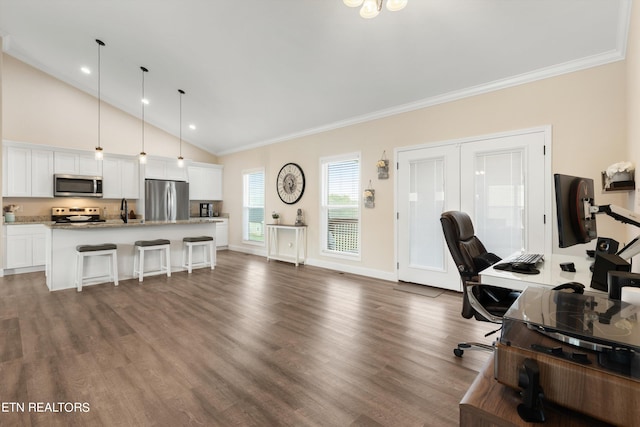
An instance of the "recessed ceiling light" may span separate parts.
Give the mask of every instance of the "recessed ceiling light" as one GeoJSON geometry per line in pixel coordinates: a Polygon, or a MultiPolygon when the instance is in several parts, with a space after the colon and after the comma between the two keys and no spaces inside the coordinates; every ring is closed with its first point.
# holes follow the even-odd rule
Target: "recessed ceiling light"
{"type": "Polygon", "coordinates": [[[84,66],[82,68],[81,66],[81,71],[86,74],[91,74],[91,70],[88,67],[84,66]]]}
{"type": "Polygon", "coordinates": [[[189,128],[192,130],[196,130],[196,125],[194,124],[189,124],[189,128]]]}
{"type": "Polygon", "coordinates": [[[149,105],[149,100],[145,98],[144,98],[140,101],[146,105],[149,105]]]}

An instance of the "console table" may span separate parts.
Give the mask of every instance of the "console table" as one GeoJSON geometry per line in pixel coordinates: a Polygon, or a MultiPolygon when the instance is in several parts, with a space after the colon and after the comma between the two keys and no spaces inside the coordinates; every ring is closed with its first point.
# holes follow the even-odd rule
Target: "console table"
{"type": "Polygon", "coordinates": [[[307,251],[306,250],[307,241],[306,232],[306,225],[270,224],[266,224],[267,238],[267,260],[277,260],[294,263],[296,267],[301,263],[305,263],[307,251]],[[279,242],[282,237],[282,235],[293,234],[293,241],[289,242],[294,255],[281,253],[279,249],[279,242]]]}

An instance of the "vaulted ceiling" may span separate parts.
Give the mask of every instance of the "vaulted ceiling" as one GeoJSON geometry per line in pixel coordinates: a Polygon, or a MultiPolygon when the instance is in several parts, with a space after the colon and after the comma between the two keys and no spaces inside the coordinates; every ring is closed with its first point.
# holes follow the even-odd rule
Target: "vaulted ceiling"
{"type": "Polygon", "coordinates": [[[376,118],[494,89],[624,59],[631,0],[410,0],[406,9],[394,13],[383,9],[377,18],[366,20],[338,0],[0,0],[0,28],[5,52],[95,96],[97,92],[97,37],[107,44],[101,51],[101,99],[136,116],[141,116],[141,65],[150,70],[145,76],[145,94],[151,103],[145,108],[146,121],[178,136],[179,90],[183,88],[183,139],[217,155],[376,118]],[[95,69],[91,76],[80,72],[82,65],[95,69]]]}

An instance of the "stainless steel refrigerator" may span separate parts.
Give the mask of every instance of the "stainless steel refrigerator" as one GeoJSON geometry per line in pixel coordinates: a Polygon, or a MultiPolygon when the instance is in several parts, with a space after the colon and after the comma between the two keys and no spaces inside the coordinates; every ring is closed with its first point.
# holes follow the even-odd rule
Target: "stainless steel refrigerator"
{"type": "Polygon", "coordinates": [[[189,198],[189,185],[187,182],[175,181],[155,180],[147,179],[145,183],[145,219],[148,221],[165,221],[188,220],[190,211],[189,198]]]}

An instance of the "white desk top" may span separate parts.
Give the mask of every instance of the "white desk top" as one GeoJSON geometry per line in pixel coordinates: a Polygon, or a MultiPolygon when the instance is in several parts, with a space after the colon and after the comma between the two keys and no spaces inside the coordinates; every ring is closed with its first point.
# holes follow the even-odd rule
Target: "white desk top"
{"type": "Polygon", "coordinates": [[[585,257],[555,254],[550,255],[545,255],[545,260],[536,267],[540,270],[540,274],[530,275],[498,270],[491,267],[480,272],[480,279],[481,283],[494,286],[517,290],[524,290],[527,286],[546,287],[551,288],[564,283],[571,282],[577,282],[582,283],[585,287],[585,291],[600,293],[605,293],[590,287],[592,274],[589,267],[595,260],[585,257]],[[576,272],[565,272],[561,270],[560,263],[573,262],[575,265],[576,272]]]}

